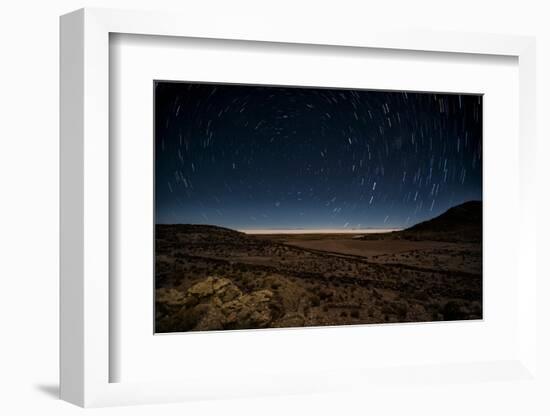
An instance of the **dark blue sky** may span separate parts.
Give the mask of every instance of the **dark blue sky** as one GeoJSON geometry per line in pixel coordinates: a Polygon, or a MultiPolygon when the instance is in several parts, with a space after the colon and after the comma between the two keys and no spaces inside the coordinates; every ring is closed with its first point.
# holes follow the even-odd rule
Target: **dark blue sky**
{"type": "Polygon", "coordinates": [[[423,93],[165,82],[156,82],[155,87],[155,197],[156,223],[186,223],[219,225],[231,228],[332,228],[405,227],[438,215],[450,207],[468,200],[480,200],[482,188],[482,96],[423,93]]]}

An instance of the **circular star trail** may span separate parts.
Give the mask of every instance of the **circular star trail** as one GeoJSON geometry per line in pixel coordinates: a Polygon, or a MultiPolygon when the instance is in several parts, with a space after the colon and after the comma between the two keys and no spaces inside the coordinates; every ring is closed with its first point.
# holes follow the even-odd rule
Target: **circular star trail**
{"type": "Polygon", "coordinates": [[[287,228],[343,229],[348,228],[403,228],[436,216],[453,206],[469,200],[480,200],[482,189],[482,97],[477,95],[260,86],[206,84],[175,82],[156,82],[155,87],[155,203],[157,223],[212,224],[236,229],[287,228]]]}

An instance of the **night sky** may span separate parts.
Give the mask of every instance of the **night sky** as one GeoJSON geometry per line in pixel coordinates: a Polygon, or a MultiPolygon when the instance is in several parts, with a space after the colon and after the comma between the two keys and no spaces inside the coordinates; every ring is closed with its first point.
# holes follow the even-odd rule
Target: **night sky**
{"type": "Polygon", "coordinates": [[[296,228],[348,229],[353,228],[402,228],[436,216],[451,207],[469,200],[482,200],[482,96],[468,95],[308,88],[165,82],[155,82],[155,199],[157,223],[211,224],[235,229],[296,228]]]}

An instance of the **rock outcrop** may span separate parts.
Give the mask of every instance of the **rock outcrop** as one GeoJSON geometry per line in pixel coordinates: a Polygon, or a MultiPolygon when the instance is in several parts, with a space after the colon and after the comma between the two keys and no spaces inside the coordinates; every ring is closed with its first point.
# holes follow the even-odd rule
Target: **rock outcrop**
{"type": "MultiPolygon", "coordinates": [[[[174,313],[164,315],[171,321],[164,321],[160,318],[160,325],[169,327],[173,331],[237,329],[267,327],[280,313],[280,308],[271,290],[265,289],[243,294],[240,289],[228,279],[212,276],[190,287],[184,294],[174,289],[157,289],[157,310],[159,314],[170,310],[174,313]]],[[[157,328],[161,333],[163,328],[157,328]]]]}

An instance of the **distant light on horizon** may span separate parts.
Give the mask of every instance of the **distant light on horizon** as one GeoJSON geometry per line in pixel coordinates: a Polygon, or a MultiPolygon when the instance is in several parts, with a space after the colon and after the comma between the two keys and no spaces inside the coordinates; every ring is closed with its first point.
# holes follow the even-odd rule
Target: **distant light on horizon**
{"type": "Polygon", "coordinates": [[[373,234],[393,232],[403,230],[399,228],[364,229],[357,229],[341,228],[339,229],[237,229],[236,231],[242,232],[246,234],[252,235],[263,234],[261,235],[284,234],[362,234],[373,234]]]}

